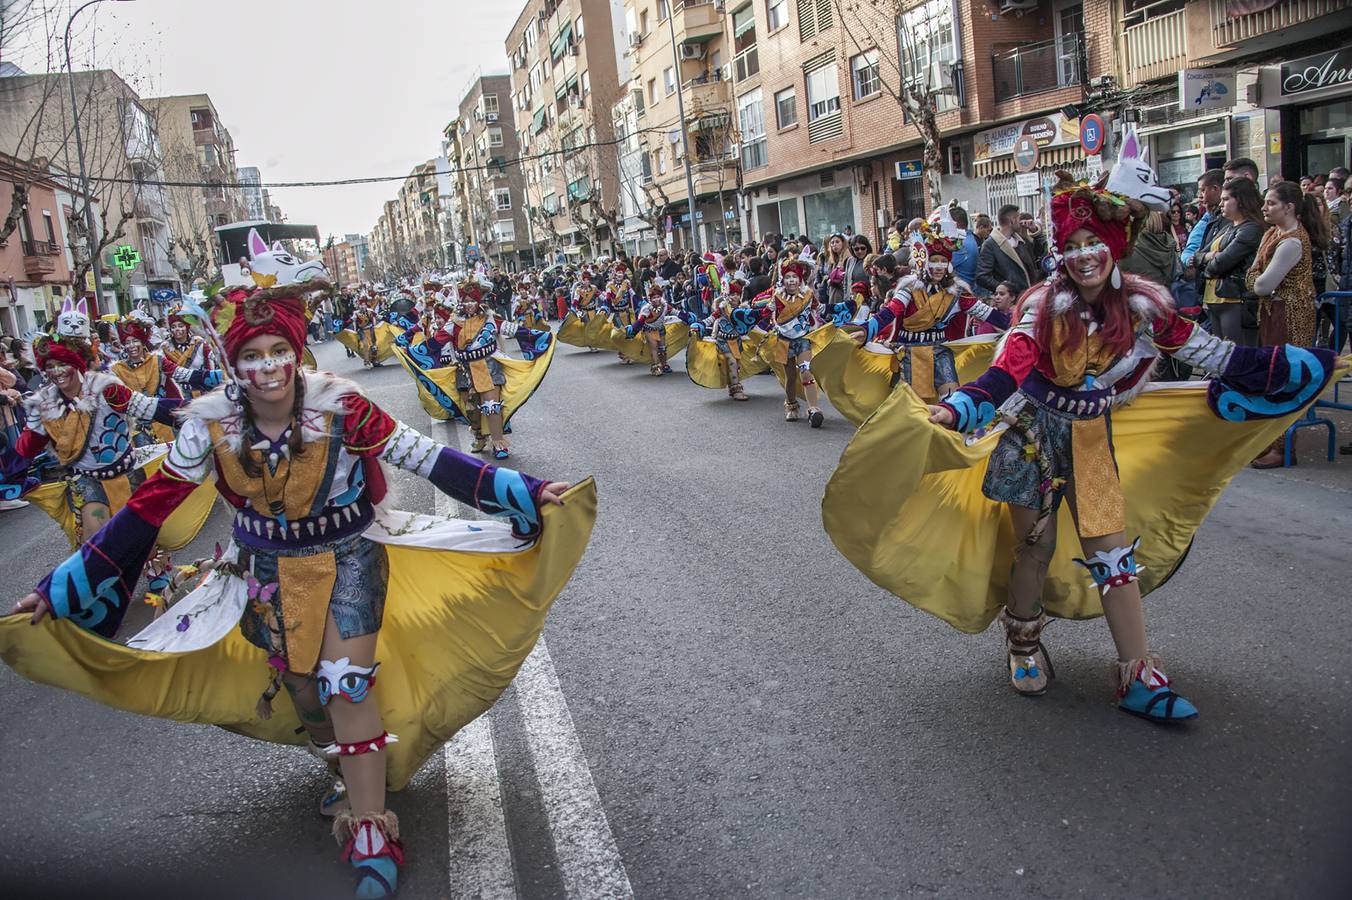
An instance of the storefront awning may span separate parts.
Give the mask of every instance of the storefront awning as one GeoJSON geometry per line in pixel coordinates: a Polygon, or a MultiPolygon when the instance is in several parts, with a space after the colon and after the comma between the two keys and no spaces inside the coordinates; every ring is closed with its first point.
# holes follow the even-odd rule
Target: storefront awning
{"type": "MultiPolygon", "coordinates": [[[[1076,144],[1051,148],[1045,148],[1039,153],[1038,168],[1068,165],[1077,161],[1083,161],[1085,155],[1083,149],[1076,144]]],[[[1012,153],[995,158],[976,161],[973,165],[975,176],[982,177],[1015,173],[1016,169],[1012,153]]]]}

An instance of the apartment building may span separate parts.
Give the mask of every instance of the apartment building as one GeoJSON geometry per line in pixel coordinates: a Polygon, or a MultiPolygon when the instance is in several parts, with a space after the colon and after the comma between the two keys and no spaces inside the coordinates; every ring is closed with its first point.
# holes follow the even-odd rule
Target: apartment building
{"type": "Polygon", "coordinates": [[[394,229],[401,252],[401,261],[415,269],[435,267],[442,263],[442,248],[437,178],[438,164],[435,157],[415,167],[401,185],[396,198],[394,229]]]}
{"type": "MultiPolygon", "coordinates": [[[[145,107],[155,117],[166,179],[172,182],[202,182],[201,186],[172,184],[164,188],[175,243],[165,248],[169,261],[186,277],[206,278],[227,260],[221,259],[214,228],[249,218],[240,176],[235,163],[235,147],[231,136],[208,94],[194,94],[145,99],[145,107]],[[204,255],[211,260],[212,270],[202,272],[204,255]],[[188,246],[190,237],[201,243],[188,246]]],[[[256,191],[261,208],[261,185],[250,190],[256,191]]]]}
{"type": "Polygon", "coordinates": [[[670,230],[673,246],[694,247],[692,228],[700,232],[699,247],[724,246],[740,238],[741,226],[738,214],[739,169],[731,76],[732,44],[727,33],[725,0],[625,0],[625,49],[631,70],[628,94],[612,111],[622,154],[620,164],[629,177],[621,182],[627,206],[641,210],[638,234],[632,236],[633,244],[664,242],[670,230]],[[634,165],[633,137],[642,155],[634,165]]]}
{"type": "Polygon", "coordinates": [[[507,73],[478,76],[467,88],[459,103],[457,117],[450,127],[456,132],[452,142],[459,153],[453,166],[457,183],[454,204],[460,220],[468,263],[483,258],[512,272],[531,264],[535,257],[531,239],[531,226],[526,217],[526,180],[519,158],[521,152],[512,109],[512,79],[507,73]]]}
{"type": "Polygon", "coordinates": [[[1348,0],[1283,0],[1237,5],[1219,0],[1167,0],[1158,4],[1126,4],[1119,23],[1124,47],[1120,79],[1144,99],[1132,113],[1140,133],[1148,137],[1153,162],[1162,182],[1192,197],[1197,176],[1233,157],[1249,157],[1259,165],[1261,186],[1277,175],[1290,179],[1348,165],[1352,155],[1352,5],[1348,0]]]}
{"type": "Polygon", "coordinates": [[[322,256],[333,284],[340,289],[356,287],[361,280],[356,247],[346,239],[344,242],[332,243],[325,247],[322,256]]]}
{"type": "Polygon", "coordinates": [[[264,192],[262,188],[261,172],[258,167],[246,166],[238,168],[238,179],[244,219],[252,221],[265,220],[264,192]]]}
{"type": "Polygon", "coordinates": [[[747,201],[746,229],[752,233],[806,234],[815,241],[848,225],[878,241],[891,218],[923,215],[929,204],[922,175],[923,139],[899,102],[903,90],[919,84],[934,95],[945,199],[956,197],[973,209],[990,209],[1009,201],[1035,207],[1036,196],[1017,197],[1012,150],[1024,132],[1037,138],[1043,181],[1058,167],[1083,175],[1089,166],[1078,143],[1078,104],[1084,102],[1093,84],[1114,70],[1115,53],[1108,0],[1008,0],[962,4],[952,0],[906,2],[899,17],[891,5],[840,4],[825,0],[752,0],[728,5],[728,27],[733,43],[732,73],[747,201]]]}
{"type": "Polygon", "coordinates": [[[532,226],[534,241],[546,247],[562,247],[565,255],[592,255],[613,248],[620,228],[619,161],[612,144],[614,104],[620,99],[617,29],[610,0],[528,0],[504,41],[510,65],[510,113],[523,159],[527,215],[532,226]]]}
{"type": "MultiPolygon", "coordinates": [[[[148,301],[155,290],[178,291],[181,282],[165,252],[173,235],[165,190],[157,183],[165,180],[161,150],[155,120],[134,90],[111,70],[81,72],[0,77],[0,145],[26,161],[44,157],[68,172],[78,172],[71,115],[69,78],[73,77],[89,176],[93,182],[108,238],[103,261],[105,298],[112,297],[121,311],[129,310],[134,303],[148,301]],[[127,272],[112,265],[112,250],[123,243],[138,250],[142,261],[127,272]]],[[[74,263],[77,275],[89,268],[85,241],[79,241],[81,257],[74,263]]],[[[83,218],[83,200],[77,200],[79,217],[83,218]]]]}
{"type": "Polygon", "coordinates": [[[64,205],[58,195],[63,188],[62,180],[54,176],[45,159],[26,162],[0,152],[0,192],[7,197],[13,196],[16,184],[24,186],[27,199],[18,216],[15,230],[0,240],[0,277],[7,289],[0,292],[0,333],[16,337],[41,327],[54,316],[63,297],[70,295],[72,272],[67,254],[69,207],[64,205]]]}

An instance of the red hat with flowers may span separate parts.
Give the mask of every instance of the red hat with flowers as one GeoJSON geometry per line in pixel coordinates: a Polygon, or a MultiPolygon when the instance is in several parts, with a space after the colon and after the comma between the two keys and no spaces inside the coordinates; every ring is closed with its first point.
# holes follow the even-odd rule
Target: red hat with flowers
{"type": "Polygon", "coordinates": [[[117,325],[119,338],[124,344],[130,340],[137,340],[148,347],[150,343],[151,329],[151,323],[137,318],[128,317],[118,320],[117,325]]]}
{"type": "Polygon", "coordinates": [[[790,274],[794,274],[801,280],[806,278],[809,272],[809,268],[803,261],[796,259],[789,259],[781,264],[780,273],[782,278],[790,274]]]}
{"type": "Polygon", "coordinates": [[[213,323],[221,336],[228,361],[233,364],[243,344],[261,335],[274,335],[285,339],[299,358],[304,348],[309,320],[304,294],[326,286],[327,282],[312,281],[301,284],[291,284],[262,290],[230,289],[220,296],[212,313],[213,323]]]}
{"type": "Polygon", "coordinates": [[[90,342],[81,338],[54,334],[42,334],[33,339],[31,349],[38,368],[42,370],[49,361],[53,361],[76,368],[83,375],[94,361],[94,352],[90,342]]]}

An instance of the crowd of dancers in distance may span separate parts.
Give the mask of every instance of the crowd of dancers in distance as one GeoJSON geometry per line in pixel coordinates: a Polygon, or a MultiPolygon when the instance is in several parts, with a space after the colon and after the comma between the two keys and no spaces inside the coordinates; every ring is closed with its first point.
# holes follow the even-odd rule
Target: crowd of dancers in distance
{"type": "MultiPolygon", "coordinates": [[[[1180,315],[1168,291],[1119,267],[1164,195],[1129,135],[1117,166],[1095,184],[1064,177],[1051,193],[1049,275],[1020,293],[1003,284],[980,298],[955,271],[966,214],[941,208],[888,253],[849,262],[790,243],[772,259],[706,254],[687,284],[662,267],[605,259],[514,281],[482,269],[335,294],[322,267],[251,236],[244,283],[189,297],[161,322],[141,313],[92,324],[82,302],[68,302],[51,330],[34,336],[22,425],[0,449],[2,497],[36,501],[66,533],[73,552],[0,619],[0,656],[21,675],[132,712],[218,726],[263,740],[306,746],[329,770],[320,800],[363,898],[392,895],[404,857],[399,820],[385,803],[455,731],[492,706],[538,638],[548,609],[583,557],[596,513],[595,483],[526,475],[508,468],[513,417],[541,385],[562,342],[667,376],[682,349],[689,380],[741,403],[752,375],[772,371],[783,392],[784,420],[824,426],[824,398],[856,428],[823,490],[822,523],[839,552],[878,586],[972,634],[999,620],[1010,687],[1020,695],[1042,695],[1056,676],[1043,634],[1049,620],[1106,617],[1115,648],[1112,686],[1120,709],[1162,724],[1197,718],[1148,643],[1142,596],[1169,580],[1224,483],[1278,436],[1347,365],[1332,352],[1287,344],[1240,346],[1180,315]],[[331,330],[364,367],[398,360],[428,414],[472,429],[468,455],[392,418],[353,381],[317,369],[306,338],[331,330]],[[407,470],[488,517],[463,520],[393,510],[385,501],[389,466],[407,470]],[[209,557],[176,566],[169,556],[199,534],[218,495],[229,508],[231,537],[209,557]],[[1151,380],[1165,357],[1201,376],[1184,382],[1151,380]]],[[[0,383],[10,403],[25,392],[0,383]]]]}

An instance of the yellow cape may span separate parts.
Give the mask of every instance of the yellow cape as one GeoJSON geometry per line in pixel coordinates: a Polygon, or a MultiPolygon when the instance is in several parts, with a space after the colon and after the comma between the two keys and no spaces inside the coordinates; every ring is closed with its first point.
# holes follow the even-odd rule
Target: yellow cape
{"type": "MultiPolygon", "coordinates": [[[[702,387],[714,389],[726,389],[731,382],[727,362],[718,348],[713,337],[689,341],[686,354],[686,370],[691,380],[702,387]]],[[[757,355],[758,343],[754,343],[751,334],[741,340],[741,350],[738,354],[736,342],[730,342],[729,346],[737,355],[740,377],[745,379],[769,370],[769,365],[757,355]]]]}
{"type": "MultiPolygon", "coordinates": [[[[968,446],[960,434],[928,422],[927,405],[903,382],[856,432],[828,483],[822,502],[823,526],[842,555],[879,586],[965,632],[980,633],[990,624],[1005,600],[1015,537],[1006,506],[987,499],[981,491],[987,459],[1001,437],[994,432],[968,446]]],[[[1280,418],[1237,423],[1221,420],[1207,407],[1205,382],[1151,388],[1112,415],[1113,441],[1126,510],[1126,537],[1142,537],[1136,556],[1143,595],[1162,584],[1182,562],[1196,531],[1232,477],[1286,429],[1300,412],[1280,418]]],[[[1057,518],[1057,546],[1041,599],[1049,615],[1079,619],[1101,616],[1100,594],[1083,568],[1070,561],[1083,555],[1072,519],[1064,504],[1057,518]]]]}
{"type": "MultiPolygon", "coordinates": [[[[375,327],[376,349],[376,361],[383,362],[392,356],[394,351],[394,339],[404,331],[388,322],[381,321],[375,327]]],[[[337,333],[337,338],[342,345],[365,359],[364,340],[359,339],[358,334],[355,330],[343,329],[337,333]]]]}
{"type": "MultiPolygon", "coordinates": [[[[878,343],[859,348],[844,331],[838,331],[831,342],[814,355],[810,369],[835,408],[858,428],[892,392],[892,381],[901,368],[896,351],[883,351],[878,343]]],[[[946,344],[953,352],[960,383],[965,384],[974,380],[987,370],[992,362],[998,335],[991,335],[951,342],[946,344]]]]}
{"type": "Polygon", "coordinates": [[[560,342],[579,347],[587,347],[584,324],[580,321],[574,312],[570,310],[564,317],[556,332],[556,339],[560,342]]]}
{"type": "MultiPolygon", "coordinates": [[[[624,331],[611,325],[608,341],[610,346],[629,359],[649,365],[653,364],[652,354],[647,341],[641,332],[632,338],[627,337],[624,331]]],[[[665,326],[666,351],[668,360],[675,358],[690,343],[690,327],[684,322],[667,322],[665,326]]]]}
{"type": "MultiPolygon", "coordinates": [[[[787,359],[788,340],[783,338],[776,332],[762,332],[754,329],[750,337],[756,354],[763,364],[773,371],[782,386],[786,385],[785,366],[787,359]]],[[[837,327],[833,324],[825,324],[811,331],[805,336],[814,357],[832,341],[837,332],[837,327]]]]}
{"type": "MultiPolygon", "coordinates": [[[[217,493],[213,477],[195,489],[189,496],[169,517],[160,531],[157,546],[168,551],[178,550],[192,541],[204,525],[210,513],[217,493]]],[[[37,505],[57,523],[65,534],[72,550],[78,549],[77,532],[77,519],[68,502],[66,481],[42,484],[24,497],[37,505]]],[[[158,471],[163,458],[163,453],[142,466],[147,477],[158,471]]],[[[124,506],[127,498],[110,493],[111,512],[115,513],[124,506]]]]}
{"type": "MultiPolygon", "coordinates": [[[[597,511],[595,485],[589,477],[565,493],[566,505],[544,507],[542,537],[533,547],[518,553],[499,554],[429,550],[388,544],[389,578],[379,655],[381,666],[375,692],[386,729],[400,738],[388,748],[387,783],[392,790],[402,789],[425,760],[460,729],[492,706],[536,643],[550,605],[564,587],[585,551],[597,511]]],[[[0,618],[0,656],[15,672],[33,681],[63,688],[118,709],[185,722],[213,724],[244,735],[280,744],[304,744],[292,704],[279,698],[270,719],[259,718],[255,707],[270,675],[265,653],[247,642],[237,628],[208,648],[180,654],[140,651],[101,638],[67,621],[47,619],[31,628],[27,614],[0,618]]]]}
{"type": "MultiPolygon", "coordinates": [[[[456,388],[456,367],[450,366],[427,370],[420,368],[404,349],[395,346],[395,355],[417,385],[419,400],[425,411],[435,419],[446,421],[456,417],[446,406],[447,400],[461,411],[465,410],[470,402],[467,396],[456,388]]],[[[557,345],[556,341],[551,341],[545,352],[534,360],[517,359],[499,355],[494,357],[502,367],[506,381],[501,389],[503,406],[504,424],[527,402],[542,382],[551,364],[557,345]]]]}

